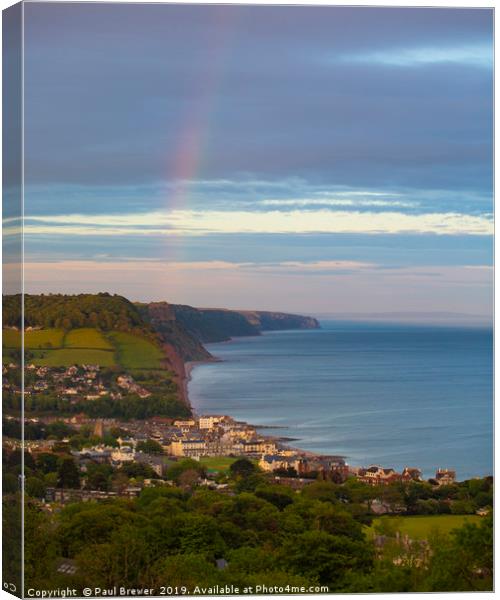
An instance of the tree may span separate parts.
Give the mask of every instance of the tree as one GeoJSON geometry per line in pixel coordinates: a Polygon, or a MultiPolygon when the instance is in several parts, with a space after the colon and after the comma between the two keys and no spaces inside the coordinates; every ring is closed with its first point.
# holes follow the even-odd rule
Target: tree
{"type": "Polygon", "coordinates": [[[322,531],[308,531],[286,541],[282,549],[282,559],[286,567],[303,576],[317,579],[322,584],[328,585],[331,590],[341,589],[343,577],[353,571],[368,572],[373,564],[373,550],[367,541],[353,541],[345,536],[335,536],[322,531]]]}
{"type": "Polygon", "coordinates": [[[114,475],[112,479],[111,486],[114,491],[121,492],[129,485],[129,478],[124,472],[119,472],[114,475]]]}
{"type": "Polygon", "coordinates": [[[130,478],[136,478],[140,477],[145,478],[154,478],[157,476],[154,470],[150,465],[133,462],[123,463],[117,473],[122,473],[130,478]]]}
{"type": "Polygon", "coordinates": [[[253,474],[258,470],[255,464],[246,458],[240,458],[230,465],[230,472],[233,477],[241,477],[246,478],[253,474]]]}
{"type": "Polygon", "coordinates": [[[52,472],[57,472],[58,468],[58,455],[51,453],[42,453],[37,456],[36,462],[36,467],[40,470],[45,474],[52,472]]]}
{"type": "MultiPolygon", "coordinates": [[[[24,554],[22,561],[24,565],[26,585],[44,588],[51,586],[51,575],[55,570],[54,566],[59,552],[57,538],[54,534],[50,516],[39,509],[32,501],[28,501],[25,505],[24,532],[25,539],[24,554]]],[[[14,547],[10,544],[5,544],[8,552],[12,553],[14,547]]]]}
{"type": "Polygon", "coordinates": [[[87,487],[90,489],[97,490],[108,491],[110,487],[110,479],[113,473],[113,469],[110,465],[102,464],[90,464],[87,469],[87,487]]]}
{"type": "Polygon", "coordinates": [[[12,473],[4,473],[3,476],[2,491],[3,495],[11,494],[15,494],[16,492],[20,491],[20,485],[18,476],[12,473]]]}
{"type": "Polygon", "coordinates": [[[193,469],[189,469],[184,471],[179,475],[178,479],[178,483],[181,488],[187,490],[192,490],[199,478],[199,472],[193,469]]]}
{"type": "Polygon", "coordinates": [[[256,488],[255,494],[257,497],[262,498],[269,502],[282,511],[287,506],[293,503],[292,491],[290,489],[283,486],[275,485],[274,486],[268,485],[261,485],[256,488]]]}
{"type": "Polygon", "coordinates": [[[207,588],[221,582],[221,574],[212,562],[209,562],[203,554],[193,554],[187,553],[181,555],[169,556],[158,561],[151,570],[147,585],[153,587],[157,587],[163,585],[167,581],[169,586],[183,588],[187,588],[191,593],[196,586],[202,586],[207,588]]]}
{"type": "Polygon", "coordinates": [[[479,526],[468,522],[462,527],[451,532],[450,537],[434,536],[431,540],[431,546],[432,550],[429,568],[429,576],[424,583],[424,591],[489,591],[493,589],[493,520],[491,515],[482,519],[479,526]]]}
{"type": "Polygon", "coordinates": [[[46,485],[43,480],[36,477],[28,477],[26,480],[25,488],[27,495],[37,498],[44,498],[46,490],[46,485]]]}
{"type": "Polygon", "coordinates": [[[164,454],[163,448],[160,443],[151,439],[147,439],[149,440],[138,442],[136,450],[149,454],[153,454],[160,455],[164,454]]]}
{"type": "Polygon", "coordinates": [[[173,464],[167,471],[167,479],[177,481],[179,481],[180,476],[186,471],[192,470],[196,471],[199,475],[203,475],[205,472],[205,468],[198,462],[190,458],[186,458],[173,464]]]}
{"type": "Polygon", "coordinates": [[[57,486],[63,488],[80,488],[80,477],[78,469],[73,459],[71,458],[63,458],[60,463],[58,471],[58,479],[57,486]]]}

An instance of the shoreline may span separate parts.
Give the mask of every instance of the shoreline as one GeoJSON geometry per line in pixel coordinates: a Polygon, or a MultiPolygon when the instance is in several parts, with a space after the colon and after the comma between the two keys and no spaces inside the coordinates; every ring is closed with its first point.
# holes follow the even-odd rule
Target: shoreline
{"type": "MultiPolygon", "coordinates": [[[[260,437],[270,442],[278,443],[282,450],[293,452],[298,455],[310,459],[319,459],[322,457],[335,457],[347,459],[347,455],[335,454],[328,454],[305,450],[294,445],[290,445],[288,442],[300,441],[300,438],[291,438],[267,435],[264,433],[260,433],[260,437]]],[[[222,358],[212,357],[205,360],[193,361],[184,362],[185,376],[183,384],[184,386],[185,396],[194,417],[199,416],[193,406],[189,397],[189,391],[188,387],[189,383],[192,379],[193,370],[198,366],[213,363],[221,363],[225,362],[222,358]]],[[[263,424],[257,425],[244,421],[240,421],[253,428],[257,431],[269,429],[290,429],[285,426],[275,426],[263,424]]],[[[347,463],[350,470],[355,471],[363,467],[355,465],[351,465],[347,463]]],[[[227,343],[233,340],[228,340],[220,343],[227,343]]],[[[226,415],[232,418],[237,421],[232,415],[226,415]]],[[[457,482],[462,480],[457,479],[457,482]]]]}
{"type": "MultiPolygon", "coordinates": [[[[280,445],[282,449],[293,452],[303,457],[313,459],[328,456],[333,456],[345,459],[346,457],[342,455],[328,455],[302,449],[294,446],[290,446],[287,442],[300,441],[300,438],[291,438],[261,434],[261,437],[267,441],[276,443],[280,445]]],[[[192,378],[192,372],[198,366],[213,363],[223,363],[225,360],[215,357],[213,357],[205,360],[193,361],[188,361],[184,363],[185,374],[184,385],[186,397],[194,417],[199,416],[193,407],[189,395],[188,385],[192,378]]],[[[241,422],[256,430],[263,429],[290,429],[286,426],[280,426],[274,427],[271,425],[256,425],[243,421],[241,422]]],[[[227,340],[219,343],[227,343],[233,340],[227,340]]],[[[232,418],[236,421],[238,420],[228,414],[227,416],[232,418]]]]}
{"type": "Polygon", "coordinates": [[[211,357],[204,360],[192,361],[187,361],[183,363],[184,373],[182,380],[183,395],[189,408],[195,417],[196,413],[189,396],[189,390],[188,386],[192,378],[192,372],[196,367],[201,365],[219,362],[223,362],[222,360],[215,357],[211,357]]]}

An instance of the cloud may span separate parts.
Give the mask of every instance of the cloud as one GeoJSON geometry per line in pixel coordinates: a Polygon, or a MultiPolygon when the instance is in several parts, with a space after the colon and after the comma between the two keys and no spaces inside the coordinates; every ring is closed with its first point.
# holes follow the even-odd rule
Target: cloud
{"type": "Polygon", "coordinates": [[[167,180],[146,185],[99,186],[49,185],[28,185],[25,194],[25,215],[46,216],[59,213],[72,214],[83,212],[92,215],[143,213],[156,212],[184,208],[204,210],[236,210],[262,211],[270,207],[280,210],[287,210],[292,207],[306,209],[324,207],[382,211],[394,209],[403,212],[437,213],[450,212],[480,214],[492,211],[492,193],[468,190],[422,189],[395,187],[376,188],[345,186],[315,182],[296,177],[271,180],[242,176],[233,180],[204,180],[200,179],[180,180],[167,180]]]}
{"type": "Polygon", "coordinates": [[[264,206],[287,207],[293,206],[307,208],[311,206],[321,206],[364,207],[374,207],[383,208],[387,207],[398,208],[415,208],[419,203],[401,200],[383,200],[355,198],[337,198],[333,197],[327,198],[318,197],[316,198],[277,199],[267,199],[259,201],[257,204],[264,206]]]}
{"type": "Polygon", "coordinates": [[[491,69],[493,65],[493,47],[489,44],[474,44],[448,47],[442,46],[405,48],[401,47],[380,51],[357,54],[344,54],[339,57],[340,61],[364,63],[373,63],[382,65],[402,67],[422,67],[428,65],[451,64],[457,64],[491,69]]]}
{"type": "Polygon", "coordinates": [[[174,210],[162,212],[99,215],[77,214],[42,216],[31,216],[24,228],[25,235],[98,235],[102,236],[155,235],[199,235],[217,233],[296,233],[300,234],[321,233],[398,234],[476,235],[488,236],[493,234],[493,222],[490,215],[471,215],[452,212],[444,213],[407,214],[400,212],[368,212],[319,209],[318,210],[264,211],[174,210]]]}
{"type": "MultiPolygon", "coordinates": [[[[481,64],[483,48],[492,47],[492,11],[385,8],[217,6],[153,6],[101,7],[96,4],[63,6],[31,3],[26,8],[26,83],[25,90],[27,183],[119,184],[145,184],[164,179],[231,180],[244,173],[267,179],[297,176],[347,185],[398,185],[463,189],[491,189],[492,78],[489,69],[463,68],[467,61],[481,64]],[[355,56],[391,62],[397,56],[422,68],[374,68],[374,62],[331,62],[335,56],[355,56]]],[[[122,200],[106,198],[109,206],[122,200]]]]}
{"type": "MultiPolygon", "coordinates": [[[[346,261],[285,262],[270,264],[232,263],[228,261],[154,261],[106,262],[65,260],[57,262],[26,262],[25,267],[25,288],[27,293],[55,292],[74,293],[107,291],[121,294],[133,300],[163,300],[194,305],[315,313],[340,312],[440,311],[468,313],[491,316],[493,292],[493,274],[491,268],[472,269],[467,265],[387,268],[383,265],[346,261]]],[[[5,265],[6,281],[15,280],[17,265],[5,265]],[[14,278],[8,278],[11,271],[14,278]]]]}

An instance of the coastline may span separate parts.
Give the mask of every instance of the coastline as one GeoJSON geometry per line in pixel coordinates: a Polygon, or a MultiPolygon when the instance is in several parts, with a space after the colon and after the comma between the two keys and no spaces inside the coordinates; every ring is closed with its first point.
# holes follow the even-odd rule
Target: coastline
{"type": "MultiPolygon", "coordinates": [[[[302,457],[312,459],[319,458],[325,455],[299,448],[294,446],[290,446],[287,442],[301,441],[299,438],[290,438],[260,434],[261,439],[279,444],[283,450],[294,452],[302,457]]],[[[223,359],[213,357],[205,360],[195,361],[188,361],[184,363],[185,376],[183,381],[185,396],[194,416],[198,416],[189,398],[189,394],[188,385],[192,378],[192,371],[198,366],[213,363],[223,363],[223,359]]],[[[250,423],[243,422],[256,430],[263,429],[275,429],[275,427],[268,425],[254,425],[250,423]]],[[[346,458],[345,456],[339,455],[330,455],[342,458],[346,458]]],[[[227,343],[232,340],[228,340],[220,343],[227,343]]],[[[282,429],[289,429],[283,426],[282,429]]],[[[226,415],[228,416],[234,419],[231,415],[226,415]]]]}
{"type": "MultiPolygon", "coordinates": [[[[225,415],[256,430],[259,438],[271,442],[278,444],[281,449],[287,452],[293,453],[299,456],[315,459],[320,457],[335,456],[348,460],[348,455],[343,453],[336,454],[325,452],[321,452],[300,448],[300,438],[295,438],[287,437],[285,431],[283,431],[284,436],[276,435],[276,430],[273,435],[266,434],[266,429],[276,429],[276,427],[262,423],[256,425],[248,421],[237,419],[232,415],[225,412],[223,406],[217,410],[217,414],[225,415]]],[[[215,362],[225,362],[224,358],[213,357],[205,360],[193,361],[189,361],[185,363],[185,385],[186,393],[193,416],[197,416],[197,410],[193,406],[189,397],[189,391],[188,386],[193,377],[193,370],[198,366],[215,362]]],[[[352,473],[364,468],[359,465],[384,465],[384,468],[394,469],[391,463],[377,462],[377,459],[371,460],[369,459],[362,463],[356,461],[348,466],[352,473]]],[[[457,481],[463,481],[478,476],[477,472],[464,477],[457,478],[457,481]]],[[[425,477],[432,477],[430,468],[424,468],[426,473],[425,477]]],[[[236,340],[232,339],[219,343],[226,344],[236,340]]],[[[404,468],[398,464],[395,469],[400,470],[404,468]]],[[[408,464],[413,465],[411,458],[408,464]]],[[[283,426],[279,429],[289,429],[283,426]]]]}
{"type": "Polygon", "coordinates": [[[183,363],[184,373],[182,380],[183,395],[188,406],[193,414],[197,414],[193,406],[189,397],[189,390],[188,386],[192,378],[192,372],[196,367],[201,365],[208,364],[216,362],[223,362],[222,360],[215,357],[211,357],[204,360],[192,361],[188,361],[183,363]]]}

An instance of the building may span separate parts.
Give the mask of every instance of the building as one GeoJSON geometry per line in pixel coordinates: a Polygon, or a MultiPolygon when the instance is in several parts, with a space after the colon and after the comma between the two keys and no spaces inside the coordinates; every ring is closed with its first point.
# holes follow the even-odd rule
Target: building
{"type": "Polygon", "coordinates": [[[102,438],[104,434],[104,429],[103,420],[101,419],[97,419],[94,428],[94,435],[100,438],[102,438]]]}
{"type": "Polygon", "coordinates": [[[200,430],[206,429],[211,430],[215,428],[224,418],[224,416],[216,415],[203,415],[205,416],[200,416],[199,421],[199,426],[198,424],[200,430]]]}
{"type": "Polygon", "coordinates": [[[386,468],[376,465],[370,465],[369,467],[360,469],[359,468],[358,477],[361,481],[370,485],[388,485],[397,481],[401,481],[401,475],[391,468],[386,468]]]}
{"type": "Polygon", "coordinates": [[[346,480],[349,474],[349,468],[342,456],[325,456],[302,457],[298,467],[298,474],[306,476],[311,473],[317,473],[325,479],[336,478],[340,483],[346,480]]]}
{"type": "Polygon", "coordinates": [[[207,454],[207,450],[206,441],[198,437],[182,437],[180,438],[172,439],[170,446],[170,451],[173,456],[182,457],[198,458],[207,454]]]}
{"type": "Polygon", "coordinates": [[[120,465],[124,463],[129,463],[134,461],[136,453],[135,453],[134,449],[128,446],[122,446],[118,449],[114,449],[111,453],[111,461],[116,465],[120,465]]]}
{"type": "Polygon", "coordinates": [[[277,470],[287,470],[291,468],[295,469],[298,473],[300,462],[300,457],[296,456],[272,455],[262,455],[258,465],[266,472],[273,472],[277,470]]]}
{"type": "Polygon", "coordinates": [[[166,472],[166,466],[165,461],[163,456],[155,455],[139,452],[135,456],[135,461],[141,464],[150,466],[160,478],[164,476],[166,472]]]}
{"type": "Polygon", "coordinates": [[[401,477],[402,481],[408,482],[411,481],[422,481],[422,472],[420,469],[416,468],[405,467],[402,472],[401,477]]]}
{"type": "Polygon", "coordinates": [[[185,434],[190,432],[196,429],[196,422],[193,420],[178,420],[174,421],[174,426],[180,430],[181,432],[185,434]]]}
{"type": "Polygon", "coordinates": [[[452,470],[440,468],[436,472],[435,479],[439,486],[446,485],[450,485],[456,482],[456,471],[452,470]]]}

